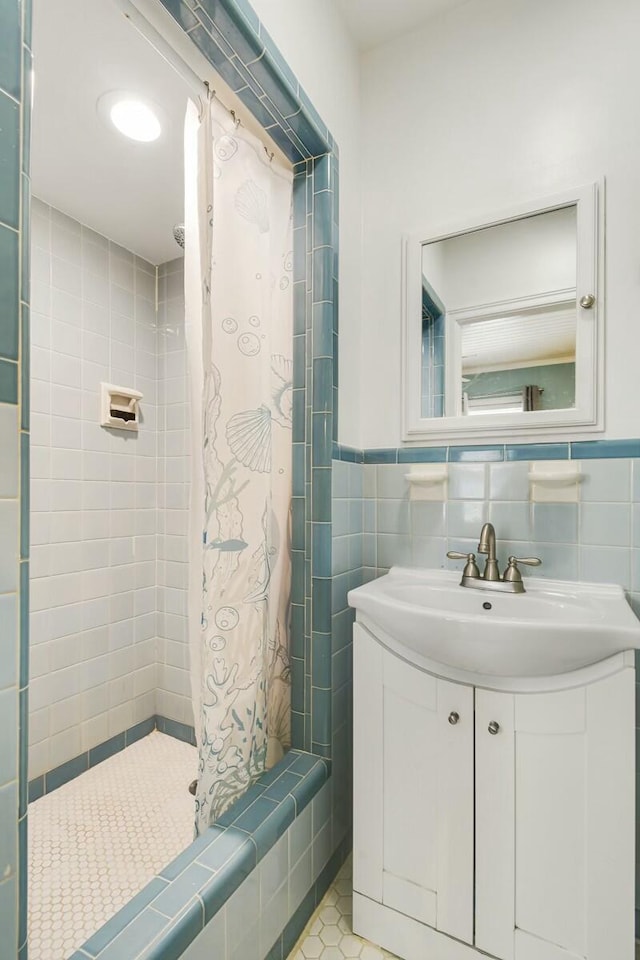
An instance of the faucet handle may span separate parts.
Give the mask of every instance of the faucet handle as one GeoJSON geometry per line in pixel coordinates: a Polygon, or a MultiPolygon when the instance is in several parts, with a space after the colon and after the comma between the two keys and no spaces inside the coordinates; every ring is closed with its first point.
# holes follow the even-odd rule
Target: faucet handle
{"type": "Polygon", "coordinates": [[[470,578],[475,579],[480,577],[479,569],[476,563],[476,558],[474,553],[469,553],[467,554],[455,551],[450,551],[446,554],[448,558],[454,560],[463,559],[467,561],[463,570],[462,578],[470,578]]]}
{"type": "Polygon", "coordinates": [[[506,582],[522,583],[521,571],[517,568],[519,563],[531,566],[540,566],[542,562],[539,558],[532,557],[528,558],[517,558],[511,555],[508,559],[508,566],[502,579],[506,582]]]}

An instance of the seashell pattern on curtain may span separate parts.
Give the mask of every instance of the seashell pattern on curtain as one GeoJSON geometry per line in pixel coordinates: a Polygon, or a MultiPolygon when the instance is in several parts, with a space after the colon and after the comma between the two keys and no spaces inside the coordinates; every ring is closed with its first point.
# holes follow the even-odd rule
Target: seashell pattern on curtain
{"type": "Polygon", "coordinates": [[[214,102],[189,105],[185,125],[185,299],[191,399],[191,475],[189,625],[193,704],[199,751],[199,773],[196,797],[196,834],[207,828],[248,786],[290,746],[289,612],[291,571],[290,518],[292,472],[292,174],[268,160],[260,143],[243,128],[236,128],[224,110],[214,102]]]}

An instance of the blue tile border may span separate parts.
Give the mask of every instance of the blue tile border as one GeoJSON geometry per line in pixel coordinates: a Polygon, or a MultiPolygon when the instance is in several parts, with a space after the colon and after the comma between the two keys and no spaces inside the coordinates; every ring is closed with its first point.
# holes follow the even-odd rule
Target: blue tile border
{"type": "Polygon", "coordinates": [[[420,447],[376,448],[360,450],[334,443],[332,449],[333,460],[369,464],[471,462],[508,462],[546,460],[640,458],[640,439],[622,439],[618,440],[595,440],[542,443],[476,445],[454,445],[435,447],[420,447]]]}
{"type": "Polygon", "coordinates": [[[314,670],[311,658],[311,618],[315,601],[312,586],[315,577],[331,573],[331,539],[325,528],[330,525],[331,442],[337,435],[338,225],[338,149],[334,139],[265,28],[247,0],[162,0],[164,6],[293,164],[294,247],[293,252],[294,335],[293,420],[294,464],[293,487],[296,497],[292,589],[295,629],[303,632],[300,637],[292,636],[292,648],[301,654],[292,665],[293,683],[299,685],[292,725],[292,746],[310,750],[313,717],[309,683],[314,670]],[[311,467],[327,467],[328,477],[317,471],[311,472],[311,467]]]}
{"type": "MultiPolygon", "coordinates": [[[[117,957],[178,957],[229,898],[327,781],[330,771],[330,762],[293,749],[273,768],[261,777],[222,818],[185,850],[83,945],[74,956],[94,960],[113,960],[117,957]]],[[[314,883],[302,906],[293,916],[276,942],[289,945],[295,930],[301,930],[348,852],[349,844],[346,836],[314,883]]]]}
{"type": "Polygon", "coordinates": [[[625,439],[619,440],[578,441],[571,443],[571,459],[622,458],[640,458],[640,439],[625,439]]]}
{"type": "Polygon", "coordinates": [[[18,404],[18,365],[15,361],[7,360],[0,358],[0,403],[18,404]]]}
{"type": "Polygon", "coordinates": [[[195,735],[193,727],[157,715],[149,718],[114,736],[42,775],[32,779],[28,785],[28,795],[30,803],[49,793],[144,737],[156,729],[166,734],[195,746],[195,735]]]}
{"type": "Polygon", "coordinates": [[[506,445],[505,458],[508,461],[555,460],[565,460],[570,459],[571,450],[570,445],[567,441],[566,443],[559,443],[506,445]]]}

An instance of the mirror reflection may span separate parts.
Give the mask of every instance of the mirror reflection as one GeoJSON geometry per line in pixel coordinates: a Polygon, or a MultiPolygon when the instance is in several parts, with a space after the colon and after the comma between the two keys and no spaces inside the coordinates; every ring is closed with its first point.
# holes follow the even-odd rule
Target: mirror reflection
{"type": "Polygon", "coordinates": [[[421,403],[422,417],[471,416],[567,409],[575,407],[577,234],[575,204],[422,245],[422,332],[421,403]]]}

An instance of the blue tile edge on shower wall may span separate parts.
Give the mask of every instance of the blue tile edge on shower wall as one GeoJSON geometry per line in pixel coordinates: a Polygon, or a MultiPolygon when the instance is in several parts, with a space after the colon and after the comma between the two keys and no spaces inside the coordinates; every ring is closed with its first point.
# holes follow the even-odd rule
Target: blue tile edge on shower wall
{"type": "MultiPolygon", "coordinates": [[[[99,960],[104,955],[111,960],[153,956],[154,960],[174,960],[184,951],[311,801],[328,779],[330,768],[329,761],[292,749],[274,768],[266,773],[208,830],[168,865],[134,898],[86,942],[74,956],[75,960],[99,960]]],[[[305,900],[290,922],[295,921],[301,929],[315,907],[317,892],[332,878],[333,860],[346,854],[346,843],[337,851],[311,887],[317,889],[312,906],[305,900]]],[[[285,930],[275,943],[284,944],[285,930]]],[[[335,870],[340,866],[336,859],[335,870]]]]}
{"type": "Polygon", "coordinates": [[[474,445],[455,445],[436,447],[421,447],[377,448],[361,450],[333,443],[333,460],[369,464],[414,463],[477,462],[555,460],[610,459],[627,459],[640,458],[640,439],[621,439],[542,443],[474,445]]]}
{"type": "Polygon", "coordinates": [[[294,335],[305,341],[305,350],[295,350],[293,416],[294,464],[293,486],[302,504],[297,504],[298,531],[304,531],[304,543],[293,554],[292,608],[296,614],[295,625],[303,634],[292,639],[292,648],[302,653],[291,660],[292,689],[298,689],[297,707],[292,716],[292,740],[295,747],[312,750],[313,705],[304,688],[305,677],[313,676],[310,627],[318,562],[328,563],[327,551],[318,542],[325,534],[320,522],[330,523],[330,500],[324,517],[310,515],[311,503],[317,506],[319,473],[310,474],[310,466],[331,468],[331,440],[337,432],[337,382],[338,211],[339,169],[337,144],[248,0],[161,0],[169,13],[293,164],[294,239],[293,250],[294,307],[294,335]],[[327,443],[311,449],[312,431],[321,417],[327,443]],[[304,448],[304,456],[295,448],[304,448]]]}
{"type": "Polygon", "coordinates": [[[254,10],[246,0],[222,0],[216,3],[206,0],[197,6],[178,0],[161,0],[164,6],[277,144],[292,163],[320,156],[328,152],[337,152],[335,141],[254,10]]]}
{"type": "MultiPolygon", "coordinates": [[[[267,954],[265,960],[287,960],[304,929],[309,918],[320,903],[352,847],[352,839],[349,834],[340,843],[307,892],[302,901],[267,954]]],[[[163,888],[160,882],[154,880],[127,905],[133,908],[132,917],[150,903],[154,896],[163,888]]],[[[89,960],[89,956],[83,949],[74,953],[70,960],[89,960]]],[[[165,954],[154,952],[154,958],[159,956],[168,958],[177,954],[165,954]]]]}
{"type": "Polygon", "coordinates": [[[62,786],[81,774],[124,749],[152,732],[156,729],[165,734],[196,746],[194,727],[157,715],[138,723],[53,769],[32,779],[28,785],[28,797],[30,803],[62,786]]]}

